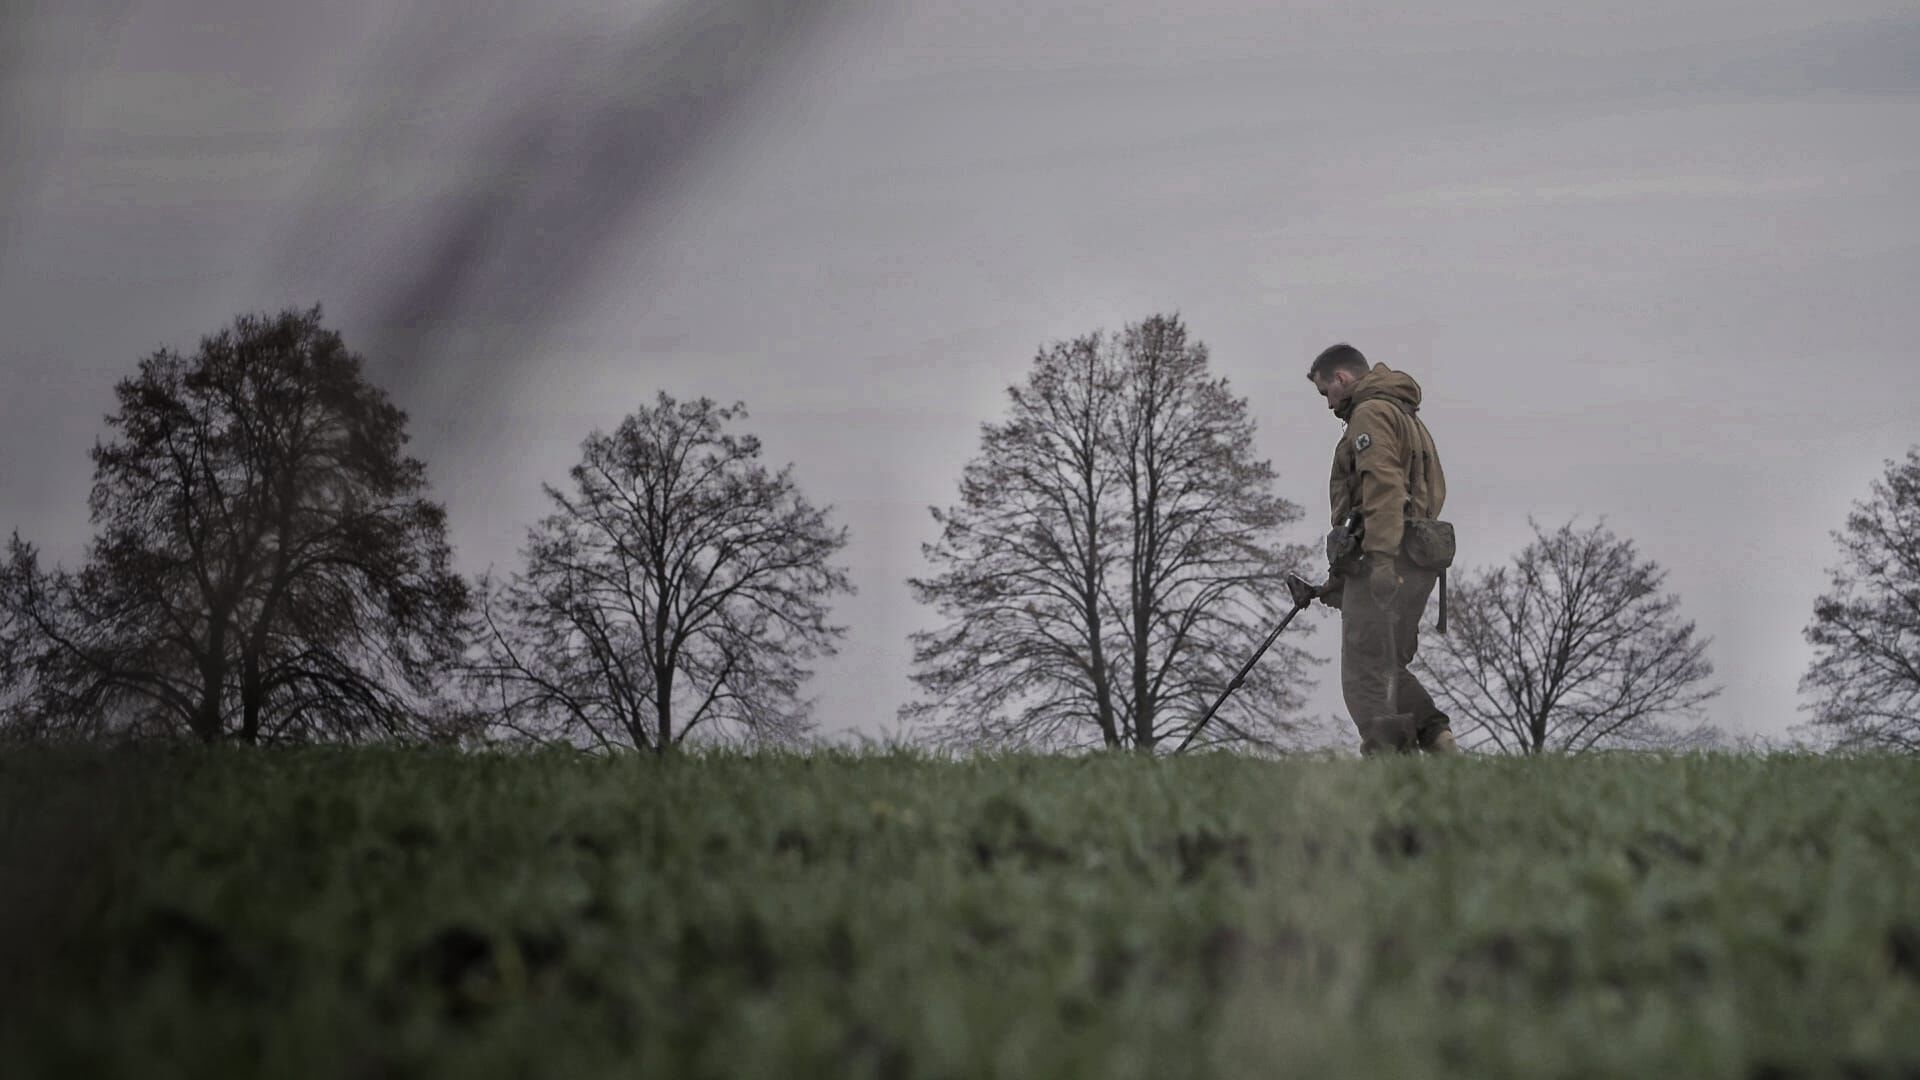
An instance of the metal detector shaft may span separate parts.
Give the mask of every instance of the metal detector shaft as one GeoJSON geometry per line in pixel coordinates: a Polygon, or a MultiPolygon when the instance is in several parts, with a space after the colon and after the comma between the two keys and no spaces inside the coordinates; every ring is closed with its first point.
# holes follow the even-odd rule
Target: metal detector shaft
{"type": "Polygon", "coordinates": [[[1287,614],[1266,638],[1259,648],[1243,666],[1222,693],[1176,749],[1173,754],[1181,754],[1212,718],[1227,698],[1242,685],[1246,677],[1264,654],[1291,621],[1307,604],[1297,602],[1293,609],[1287,614]]]}

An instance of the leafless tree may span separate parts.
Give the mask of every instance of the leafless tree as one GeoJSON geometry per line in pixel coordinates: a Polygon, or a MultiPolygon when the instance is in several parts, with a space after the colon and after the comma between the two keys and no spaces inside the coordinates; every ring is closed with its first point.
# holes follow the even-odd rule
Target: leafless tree
{"type": "Polygon", "coordinates": [[[1416,664],[1465,745],[1506,753],[1580,752],[1613,748],[1678,749],[1709,745],[1718,733],[1700,722],[1699,709],[1719,691],[1706,683],[1713,672],[1693,623],[1680,619],[1678,596],[1663,592],[1667,573],[1601,524],[1577,529],[1572,521],[1548,533],[1535,524],[1535,537],[1510,565],[1462,575],[1451,593],[1449,634],[1426,636],[1416,664]]]}
{"type": "Polygon", "coordinates": [[[629,417],[610,435],[595,431],[584,441],[582,462],[571,470],[572,492],[546,488],[555,510],[528,533],[523,569],[506,582],[487,585],[482,606],[482,646],[472,675],[498,726],[516,738],[666,753],[699,731],[712,740],[792,741],[809,727],[809,703],[799,697],[808,659],[832,653],[845,628],[829,625],[827,600],[852,589],[845,571],[829,562],[846,543],[846,533],[800,495],[790,467],[773,474],[760,462],[760,441],[723,430],[747,415],[743,404],[722,408],[706,397],[684,405],[664,394],[629,417]]]}
{"type": "Polygon", "coordinates": [[[117,387],[119,410],[107,418],[115,437],[96,446],[91,510],[97,531],[79,572],[42,571],[32,548],[15,538],[4,580],[4,604],[14,639],[13,682],[34,682],[32,707],[15,710],[48,734],[189,735],[204,742],[345,739],[420,733],[423,702],[458,654],[466,587],[450,570],[443,510],[425,498],[425,466],[404,454],[406,416],[361,376],[362,361],[321,325],[317,309],[242,318],[202,343],[192,358],[161,349],[117,387]]]}
{"type": "MultiPolygon", "coordinates": [[[[1097,333],[1042,349],[1025,384],[1009,388],[1009,418],[983,426],[981,454],[964,469],[957,505],[932,511],[941,536],[923,549],[937,573],[911,581],[917,600],[939,610],[945,625],[912,636],[919,698],[901,710],[903,717],[947,744],[1153,748],[1195,722],[1286,607],[1284,574],[1306,563],[1305,549],[1281,543],[1281,529],[1301,516],[1299,508],[1272,494],[1273,470],[1254,457],[1248,405],[1209,373],[1207,353],[1176,316],[1155,316],[1111,336],[1097,333]]],[[[1209,741],[1274,748],[1286,745],[1297,726],[1308,654],[1284,642],[1268,655],[1206,734],[1209,741]]]]}
{"type": "Polygon", "coordinates": [[[1823,742],[1850,748],[1920,750],[1920,446],[1910,448],[1904,461],[1887,461],[1884,475],[1873,482],[1869,499],[1855,504],[1843,529],[1834,535],[1842,550],[1842,562],[1832,572],[1829,590],[1819,598],[1805,635],[1817,653],[1802,681],[1802,691],[1813,694],[1811,727],[1823,742]]]}
{"type": "Polygon", "coordinates": [[[32,601],[31,590],[39,586],[41,580],[35,555],[16,533],[11,537],[7,559],[0,567],[0,739],[32,738],[39,734],[36,707],[35,653],[29,620],[25,617],[26,605],[32,601]]]}

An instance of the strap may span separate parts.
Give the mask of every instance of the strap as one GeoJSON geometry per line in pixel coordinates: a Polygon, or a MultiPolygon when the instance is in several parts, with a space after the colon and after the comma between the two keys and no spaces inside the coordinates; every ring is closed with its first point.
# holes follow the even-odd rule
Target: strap
{"type": "Polygon", "coordinates": [[[1439,574],[1439,608],[1436,630],[1442,635],[1447,634],[1447,569],[1442,569],[1439,574]]]}
{"type": "MultiPolygon", "coordinates": [[[[1409,478],[1406,516],[1416,516],[1414,512],[1418,509],[1417,492],[1422,485],[1426,471],[1431,467],[1431,453],[1429,449],[1432,445],[1431,434],[1415,414],[1410,412],[1406,414],[1414,426],[1415,433],[1420,440],[1411,464],[1415,466],[1409,478]]],[[[1420,516],[1432,516],[1429,514],[1421,514],[1420,516]]]]}

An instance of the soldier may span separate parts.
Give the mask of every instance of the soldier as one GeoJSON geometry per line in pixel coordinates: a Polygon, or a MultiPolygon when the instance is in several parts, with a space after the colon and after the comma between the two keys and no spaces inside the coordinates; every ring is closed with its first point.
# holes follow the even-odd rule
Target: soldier
{"type": "Polygon", "coordinates": [[[1406,521],[1416,518],[1437,519],[1445,500],[1445,479],[1432,436],[1418,415],[1422,389],[1411,376],[1368,361],[1356,348],[1344,343],[1329,347],[1314,360],[1307,375],[1346,429],[1335,450],[1330,490],[1333,522],[1339,528],[1357,513],[1363,533],[1357,549],[1341,552],[1317,598],[1341,612],[1341,681],[1345,702],[1362,740],[1362,754],[1418,749],[1437,754],[1459,753],[1447,716],[1437,708],[1428,692],[1407,669],[1416,652],[1419,623],[1440,572],[1410,562],[1402,548],[1406,521]]]}

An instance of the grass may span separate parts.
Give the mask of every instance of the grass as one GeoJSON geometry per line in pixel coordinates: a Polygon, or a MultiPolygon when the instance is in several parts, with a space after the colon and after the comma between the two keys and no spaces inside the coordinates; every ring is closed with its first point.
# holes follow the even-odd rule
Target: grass
{"type": "Polygon", "coordinates": [[[0,1058],[13,1076],[1239,1077],[1244,1076],[1915,1076],[1920,1062],[1920,761],[1887,758],[1601,757],[1581,760],[1333,761],[1008,757],[946,762],[907,755],[599,760],[369,750],[127,756],[26,751],[0,758],[0,965],[16,993],[0,1024],[0,1058]]]}

